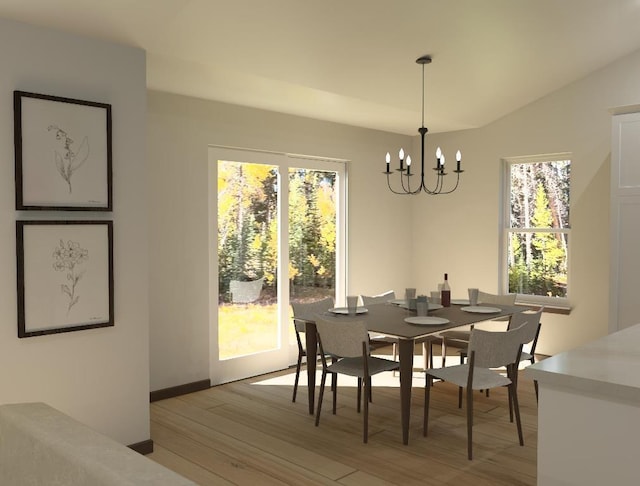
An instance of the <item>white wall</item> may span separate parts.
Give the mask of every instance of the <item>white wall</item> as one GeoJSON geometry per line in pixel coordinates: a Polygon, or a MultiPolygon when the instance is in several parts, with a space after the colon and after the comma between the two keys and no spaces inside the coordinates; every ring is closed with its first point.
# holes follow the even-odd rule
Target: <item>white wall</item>
{"type": "Polygon", "coordinates": [[[149,405],[147,214],[145,146],[146,103],[145,54],[141,50],[89,39],[0,19],[0,195],[0,396],[0,403],[42,401],[124,444],[131,444],[149,439],[149,405]],[[113,213],[15,211],[12,93],[15,89],[52,95],[110,103],[113,111],[113,213]],[[115,327],[20,339],[17,335],[17,320],[15,219],[114,219],[115,327]]]}
{"type": "Polygon", "coordinates": [[[209,378],[209,298],[218,299],[209,292],[208,191],[217,189],[208,187],[208,144],[215,144],[345,159],[349,159],[349,292],[372,293],[391,288],[400,289],[410,285],[410,261],[405,257],[409,253],[411,228],[408,199],[391,195],[386,189],[386,180],[382,174],[386,151],[410,146],[411,137],[402,136],[158,92],[149,92],[148,140],[149,148],[150,251],[151,389],[156,390],[209,378]]]}
{"type": "Polygon", "coordinates": [[[432,136],[432,142],[450,150],[460,146],[465,156],[463,182],[459,191],[445,198],[414,199],[413,211],[415,232],[414,243],[427,245],[431,250],[425,253],[415,277],[420,287],[434,288],[444,272],[449,272],[454,296],[463,296],[468,287],[478,287],[491,291],[498,291],[498,257],[501,157],[568,152],[573,152],[571,179],[570,300],[573,308],[569,316],[545,314],[538,349],[540,353],[553,354],[572,348],[608,333],[610,146],[611,122],[610,107],[640,103],[640,50],[583,79],[565,87],[481,129],[432,136]]]}
{"type": "MultiPolygon", "coordinates": [[[[384,154],[408,143],[405,137],[162,93],[152,92],[149,98],[149,140],[151,267],[151,390],[155,390],[208,378],[208,330],[207,227],[206,144],[218,144],[350,159],[349,216],[350,292],[366,293],[392,287],[400,293],[406,286],[416,286],[421,293],[434,289],[445,271],[449,273],[454,297],[463,297],[468,287],[476,286],[489,291],[498,291],[498,261],[501,158],[572,151],[571,315],[545,314],[538,350],[551,355],[607,334],[609,225],[610,107],[640,103],[640,53],[636,53],[480,129],[426,136],[430,153],[440,144],[451,162],[456,148],[463,150],[465,171],[460,189],[449,196],[408,198],[389,194],[380,173],[384,154]]],[[[414,137],[412,159],[419,160],[419,137],[414,137]]]]}

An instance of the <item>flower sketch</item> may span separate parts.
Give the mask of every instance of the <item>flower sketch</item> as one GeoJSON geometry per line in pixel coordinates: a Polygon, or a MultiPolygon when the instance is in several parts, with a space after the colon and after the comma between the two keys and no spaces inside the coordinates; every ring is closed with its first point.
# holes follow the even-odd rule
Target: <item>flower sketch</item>
{"type": "Polygon", "coordinates": [[[56,140],[63,141],[64,148],[62,154],[55,149],[55,163],[58,171],[67,184],[69,189],[69,193],[72,194],[72,185],[71,180],[73,173],[85,163],[89,155],[89,145],[88,138],[86,135],[75,153],[71,146],[75,141],[69,137],[67,132],[55,125],[50,125],[47,131],[55,131],[56,140]]]}
{"type": "Polygon", "coordinates": [[[67,284],[61,284],[61,291],[68,296],[69,301],[67,310],[67,314],[71,309],[79,300],[80,296],[76,294],[76,288],[84,272],[77,269],[76,266],[81,264],[88,259],[88,250],[81,248],[79,243],[69,240],[66,245],[61,238],[58,246],[55,249],[53,253],[54,261],[53,266],[56,271],[67,271],[66,279],[71,283],[67,284]]]}

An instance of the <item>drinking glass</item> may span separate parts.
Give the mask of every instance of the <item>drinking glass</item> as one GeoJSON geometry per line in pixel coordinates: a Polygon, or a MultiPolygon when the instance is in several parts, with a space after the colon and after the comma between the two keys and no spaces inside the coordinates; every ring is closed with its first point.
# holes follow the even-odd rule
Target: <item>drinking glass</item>
{"type": "Polygon", "coordinates": [[[472,306],[477,306],[478,302],[478,297],[479,289],[477,288],[468,288],[469,304],[472,306]]]}
{"type": "Polygon", "coordinates": [[[417,316],[427,316],[428,314],[428,302],[424,301],[418,301],[416,304],[417,312],[417,316]]]}
{"type": "Polygon", "coordinates": [[[414,288],[406,288],[405,291],[405,296],[406,304],[409,305],[410,300],[416,298],[416,289],[414,288]]]}
{"type": "Polygon", "coordinates": [[[355,316],[357,312],[357,310],[358,296],[347,296],[347,302],[348,314],[351,316],[355,316]]]}

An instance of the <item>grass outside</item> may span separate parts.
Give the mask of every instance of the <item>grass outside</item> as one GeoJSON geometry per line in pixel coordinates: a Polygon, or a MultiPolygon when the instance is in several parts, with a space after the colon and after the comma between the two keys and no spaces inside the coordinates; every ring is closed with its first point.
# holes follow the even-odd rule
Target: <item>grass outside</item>
{"type": "Polygon", "coordinates": [[[248,304],[244,305],[232,304],[223,304],[219,306],[218,317],[219,357],[222,360],[269,350],[277,348],[278,340],[278,327],[277,304],[262,305],[258,304],[248,304]]]}
{"type": "MultiPolygon", "coordinates": [[[[278,342],[278,307],[275,296],[269,294],[265,289],[260,300],[255,303],[243,304],[220,303],[218,309],[218,329],[219,359],[223,360],[270,350],[276,349],[278,342]]],[[[309,302],[320,299],[333,293],[332,289],[297,288],[292,300],[303,302],[309,302]]],[[[295,344],[295,332],[291,318],[284,325],[288,326],[289,344],[295,344]]],[[[290,317],[294,314],[290,308],[290,317]]]]}

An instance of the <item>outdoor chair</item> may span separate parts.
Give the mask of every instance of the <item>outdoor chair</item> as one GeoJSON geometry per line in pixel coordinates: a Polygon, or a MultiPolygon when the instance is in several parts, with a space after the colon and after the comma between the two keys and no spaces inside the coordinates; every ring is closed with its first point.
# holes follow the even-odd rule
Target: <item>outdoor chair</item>
{"type": "Polygon", "coordinates": [[[264,277],[253,281],[246,281],[230,280],[229,289],[231,296],[232,303],[237,304],[247,304],[256,301],[260,296],[263,287],[264,277]]]}

